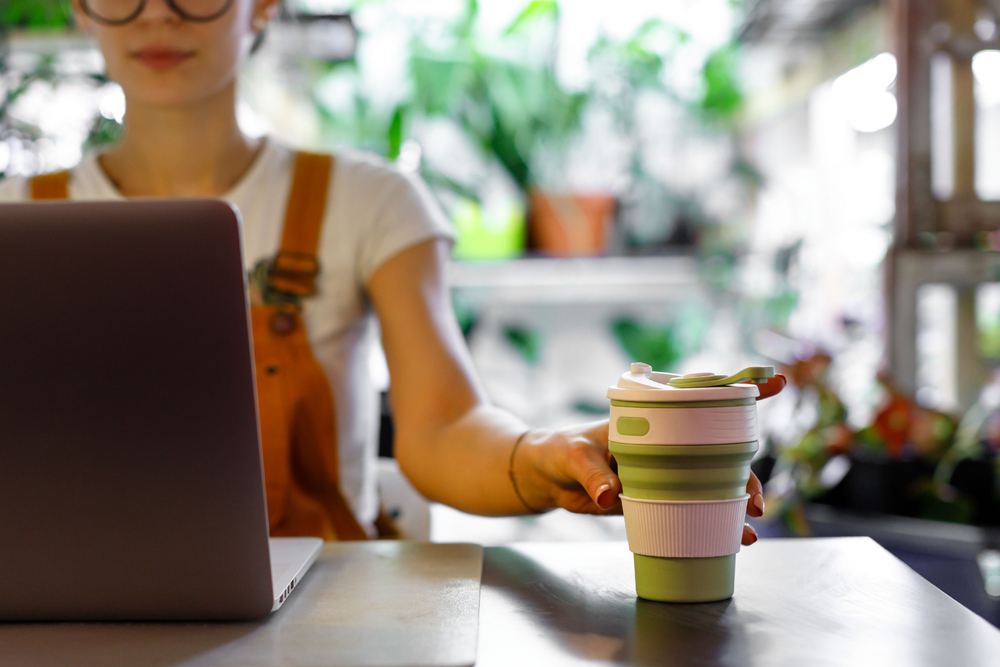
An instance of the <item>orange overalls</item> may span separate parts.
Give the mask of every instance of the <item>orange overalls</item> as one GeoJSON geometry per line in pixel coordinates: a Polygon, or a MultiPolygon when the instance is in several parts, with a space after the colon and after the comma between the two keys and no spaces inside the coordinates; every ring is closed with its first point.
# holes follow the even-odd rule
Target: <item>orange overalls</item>
{"type": "MultiPolygon", "coordinates": [[[[340,492],[335,412],[332,392],[324,371],[312,354],[301,314],[300,298],[315,294],[315,279],[319,272],[317,252],[333,160],[332,156],[300,152],[296,154],[294,175],[285,218],[280,252],[255,272],[259,280],[250,297],[258,407],[270,533],[274,536],[316,536],[328,540],[355,540],[368,538],[340,492]]],[[[31,197],[36,200],[68,198],[68,171],[34,177],[31,181],[31,197]]]]}

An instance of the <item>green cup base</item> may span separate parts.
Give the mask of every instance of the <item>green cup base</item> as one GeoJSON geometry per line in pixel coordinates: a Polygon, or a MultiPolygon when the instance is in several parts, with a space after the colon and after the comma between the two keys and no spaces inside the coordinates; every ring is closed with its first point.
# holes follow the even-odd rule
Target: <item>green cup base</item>
{"type": "Polygon", "coordinates": [[[682,602],[689,603],[718,601],[731,598],[734,590],[735,555],[704,558],[660,558],[634,554],[637,595],[643,599],[665,602],[682,602]]]}

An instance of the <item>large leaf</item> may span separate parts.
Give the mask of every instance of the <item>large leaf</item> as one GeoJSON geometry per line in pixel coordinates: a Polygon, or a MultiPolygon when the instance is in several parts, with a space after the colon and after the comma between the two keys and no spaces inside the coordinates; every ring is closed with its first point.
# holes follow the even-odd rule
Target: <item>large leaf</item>
{"type": "Polygon", "coordinates": [[[711,115],[719,117],[728,117],[733,115],[741,106],[743,99],[738,85],[737,62],[737,49],[733,46],[726,46],[714,52],[706,61],[703,72],[705,91],[701,104],[702,109],[711,115]]]}
{"type": "Polygon", "coordinates": [[[555,22],[559,16],[559,5],[557,1],[553,0],[532,0],[507,28],[505,32],[506,36],[515,35],[523,31],[527,27],[541,20],[555,22]]]}
{"type": "Polygon", "coordinates": [[[459,59],[458,54],[438,55],[416,48],[423,53],[417,53],[411,58],[410,69],[414,82],[414,97],[413,102],[425,115],[452,115],[460,105],[470,89],[476,82],[475,62],[471,59],[459,59]]]}
{"type": "Polygon", "coordinates": [[[36,29],[69,27],[73,23],[71,3],[67,0],[0,0],[0,31],[6,26],[36,29]]]}
{"type": "Polygon", "coordinates": [[[673,327],[653,324],[645,324],[632,319],[624,318],[612,323],[612,332],[632,360],[650,364],[654,370],[665,371],[673,370],[684,357],[684,350],[673,327]]]}
{"type": "Polygon", "coordinates": [[[394,161],[399,155],[402,143],[404,112],[404,107],[398,106],[393,114],[388,133],[388,145],[387,158],[394,161]]]}

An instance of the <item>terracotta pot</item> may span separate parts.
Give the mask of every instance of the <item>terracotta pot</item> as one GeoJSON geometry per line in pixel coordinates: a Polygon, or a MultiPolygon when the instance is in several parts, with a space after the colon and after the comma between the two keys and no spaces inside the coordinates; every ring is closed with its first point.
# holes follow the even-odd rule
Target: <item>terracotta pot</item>
{"type": "Polygon", "coordinates": [[[566,194],[545,192],[537,189],[529,193],[530,217],[529,226],[532,248],[552,256],[581,256],[598,255],[606,250],[617,207],[617,198],[607,193],[566,194]]]}

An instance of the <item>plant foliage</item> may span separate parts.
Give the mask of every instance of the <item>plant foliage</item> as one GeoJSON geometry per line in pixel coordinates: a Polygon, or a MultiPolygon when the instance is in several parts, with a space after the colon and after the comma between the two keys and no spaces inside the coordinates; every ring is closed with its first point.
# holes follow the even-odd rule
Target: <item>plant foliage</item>
{"type": "Polygon", "coordinates": [[[70,0],[0,0],[0,32],[5,28],[40,29],[55,29],[69,27],[73,22],[72,8],[70,0]]]}

